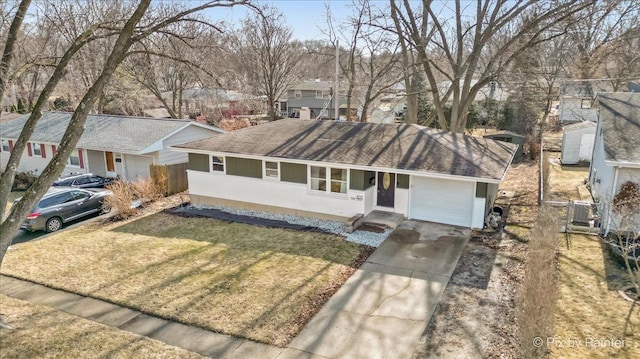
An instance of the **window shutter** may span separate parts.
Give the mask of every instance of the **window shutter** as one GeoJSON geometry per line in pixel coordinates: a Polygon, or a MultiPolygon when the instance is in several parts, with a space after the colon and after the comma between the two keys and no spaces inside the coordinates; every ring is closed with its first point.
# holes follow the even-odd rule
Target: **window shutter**
{"type": "Polygon", "coordinates": [[[56,145],[51,145],[52,149],[52,155],[55,155],[57,151],[56,145]]]}
{"type": "Polygon", "coordinates": [[[79,165],[82,170],[84,168],[84,164],[83,153],[82,149],[78,149],[79,165]]]}
{"type": "Polygon", "coordinates": [[[8,142],[9,146],[9,152],[12,152],[13,150],[13,141],[9,140],[8,142]]]}
{"type": "Polygon", "coordinates": [[[44,144],[40,144],[41,154],[42,158],[46,158],[46,151],[45,146],[44,144]]]}
{"type": "Polygon", "coordinates": [[[31,143],[27,143],[28,156],[30,156],[31,158],[32,154],[32,150],[31,143]]]}

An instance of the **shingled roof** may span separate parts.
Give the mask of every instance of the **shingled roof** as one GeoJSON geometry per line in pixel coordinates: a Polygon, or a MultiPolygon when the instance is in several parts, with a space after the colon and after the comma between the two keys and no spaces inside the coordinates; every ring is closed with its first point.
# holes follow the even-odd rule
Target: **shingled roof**
{"type": "Polygon", "coordinates": [[[365,166],[374,169],[395,169],[497,180],[501,180],[515,153],[517,145],[481,138],[447,132],[414,125],[404,125],[285,119],[228,133],[210,138],[195,141],[173,147],[190,150],[270,157],[350,165],[365,166]]]}
{"type": "Polygon", "coordinates": [[[602,129],[602,133],[605,153],[605,159],[609,161],[640,163],[640,93],[630,93],[602,93],[598,94],[599,113],[599,122],[602,129]]]}
{"type": "MultiPolygon", "coordinates": [[[[78,147],[89,149],[114,151],[129,153],[139,153],[151,145],[177,130],[189,124],[189,120],[161,119],[142,117],[119,116],[98,114],[87,116],[84,132],[78,143],[78,147]]],[[[50,143],[59,143],[69,123],[72,114],[67,112],[44,112],[41,117],[32,136],[30,141],[50,143]]],[[[17,139],[29,115],[24,115],[16,119],[7,122],[3,122],[0,126],[0,138],[17,139]]]]}

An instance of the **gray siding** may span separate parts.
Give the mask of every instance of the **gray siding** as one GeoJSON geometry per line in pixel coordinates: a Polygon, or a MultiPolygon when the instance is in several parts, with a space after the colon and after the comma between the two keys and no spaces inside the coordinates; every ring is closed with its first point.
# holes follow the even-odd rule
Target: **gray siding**
{"type": "Polygon", "coordinates": [[[204,138],[213,136],[218,134],[218,132],[211,130],[191,125],[174,134],[163,141],[163,149],[159,150],[157,160],[159,164],[170,164],[183,163],[188,161],[188,157],[186,153],[171,151],[167,149],[170,146],[184,143],[204,138]]]}
{"type": "Polygon", "coordinates": [[[371,187],[375,184],[375,172],[371,171],[356,170],[352,169],[350,171],[350,189],[357,190],[364,190],[371,187]],[[371,179],[373,179],[373,183],[371,183],[371,179]]]}
{"type": "Polygon", "coordinates": [[[280,173],[281,181],[288,182],[296,183],[300,183],[307,184],[307,166],[303,164],[297,164],[284,162],[280,162],[280,173]]]}
{"type": "Polygon", "coordinates": [[[209,172],[210,170],[209,161],[210,155],[189,153],[188,156],[188,164],[187,169],[196,171],[209,172]]]}
{"type": "Polygon", "coordinates": [[[226,172],[228,175],[232,175],[248,177],[257,178],[262,178],[262,161],[260,160],[231,157],[226,156],[225,160],[226,172]]]}

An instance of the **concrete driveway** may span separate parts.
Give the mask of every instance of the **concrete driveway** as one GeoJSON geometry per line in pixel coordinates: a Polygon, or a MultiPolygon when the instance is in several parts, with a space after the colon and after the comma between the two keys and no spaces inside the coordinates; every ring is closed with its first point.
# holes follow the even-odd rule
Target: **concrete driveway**
{"type": "Polygon", "coordinates": [[[309,357],[326,358],[407,358],[411,357],[450,278],[470,235],[470,230],[444,225],[415,221],[404,221],[397,228],[329,301],[288,347],[308,353],[309,357]]]}

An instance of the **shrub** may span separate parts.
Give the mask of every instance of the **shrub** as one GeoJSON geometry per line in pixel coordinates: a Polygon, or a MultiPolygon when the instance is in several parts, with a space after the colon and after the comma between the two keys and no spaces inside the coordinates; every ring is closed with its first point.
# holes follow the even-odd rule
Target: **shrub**
{"type": "Polygon", "coordinates": [[[137,208],[132,208],[133,202],[137,200],[141,201],[141,205],[154,201],[163,196],[160,190],[150,178],[136,180],[132,182],[120,181],[114,181],[106,187],[114,193],[105,199],[105,205],[117,211],[116,218],[123,219],[129,218],[137,212],[137,208]]]}

